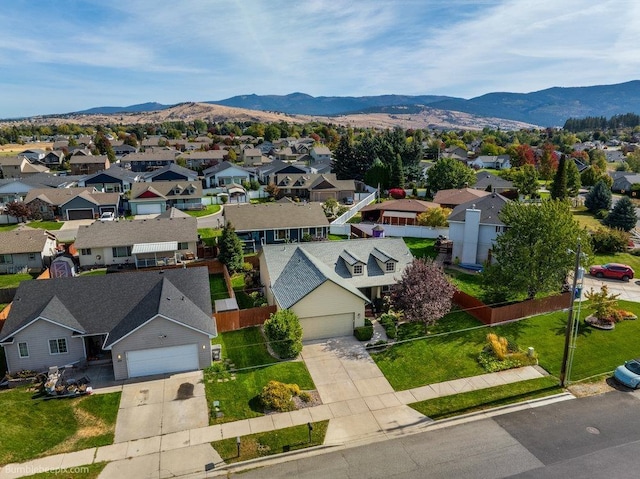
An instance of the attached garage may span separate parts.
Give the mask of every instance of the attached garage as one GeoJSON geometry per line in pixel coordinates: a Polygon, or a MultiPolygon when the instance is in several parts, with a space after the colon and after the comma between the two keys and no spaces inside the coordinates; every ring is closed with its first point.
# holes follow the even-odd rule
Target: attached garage
{"type": "Polygon", "coordinates": [[[322,339],[340,336],[349,336],[353,335],[354,325],[354,313],[345,313],[341,314],[300,318],[300,322],[303,329],[303,341],[311,340],[322,339]]]}
{"type": "Polygon", "coordinates": [[[163,206],[160,204],[138,204],[136,208],[136,214],[140,215],[149,214],[159,214],[163,212],[163,206]]]}
{"type": "Polygon", "coordinates": [[[93,219],[95,216],[95,211],[92,209],[67,209],[67,220],[93,219]]]}
{"type": "Polygon", "coordinates": [[[198,348],[196,344],[183,345],[170,347],[131,351],[126,352],[126,356],[128,373],[128,377],[136,377],[147,376],[157,374],[170,373],[195,370],[199,369],[198,348]]]}

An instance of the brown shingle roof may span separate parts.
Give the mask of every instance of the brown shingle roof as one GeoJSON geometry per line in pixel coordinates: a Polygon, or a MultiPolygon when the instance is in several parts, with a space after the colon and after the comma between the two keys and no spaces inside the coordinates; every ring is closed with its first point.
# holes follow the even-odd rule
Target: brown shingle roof
{"type": "Polygon", "coordinates": [[[484,197],[490,195],[490,192],[468,188],[458,189],[441,190],[437,192],[434,198],[434,202],[443,205],[459,205],[475,199],[484,197]]]}
{"type": "Polygon", "coordinates": [[[322,208],[322,204],[317,202],[309,203],[276,203],[232,205],[225,205],[224,214],[226,221],[231,222],[236,231],[270,230],[280,228],[303,227],[315,227],[328,226],[329,222],[322,208]]]}
{"type": "Polygon", "coordinates": [[[6,232],[0,232],[0,254],[32,253],[37,252],[41,252],[44,248],[48,235],[44,230],[28,228],[30,229],[17,230],[6,232]]]}
{"type": "Polygon", "coordinates": [[[439,204],[420,200],[410,199],[401,199],[399,200],[385,201],[381,203],[375,203],[368,205],[361,209],[361,211],[391,211],[410,212],[421,213],[431,208],[439,207],[439,204]]]}

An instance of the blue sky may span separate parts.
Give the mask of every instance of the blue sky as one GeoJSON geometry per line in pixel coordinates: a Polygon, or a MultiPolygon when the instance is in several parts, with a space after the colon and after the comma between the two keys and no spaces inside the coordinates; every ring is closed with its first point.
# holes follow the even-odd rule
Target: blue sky
{"type": "Polygon", "coordinates": [[[639,78],[640,56],[636,51],[640,27],[640,3],[636,0],[299,0],[127,0],[63,0],[49,1],[11,0],[2,3],[0,23],[0,118],[69,112],[97,106],[123,106],[151,101],[169,104],[185,101],[218,100],[241,94],[284,94],[300,91],[315,96],[354,96],[388,94],[437,94],[468,98],[494,91],[528,92],[556,86],[582,86],[618,83],[639,78]]]}

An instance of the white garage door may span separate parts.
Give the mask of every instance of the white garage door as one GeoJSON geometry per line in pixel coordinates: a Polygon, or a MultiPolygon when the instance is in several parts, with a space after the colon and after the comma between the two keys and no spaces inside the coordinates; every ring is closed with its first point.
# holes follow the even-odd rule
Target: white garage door
{"type": "Polygon", "coordinates": [[[130,351],[126,353],[128,372],[129,377],[137,377],[158,374],[194,370],[199,369],[198,352],[196,344],[186,345],[162,348],[158,348],[143,350],[130,351]]]}
{"type": "Polygon", "coordinates": [[[146,214],[158,214],[162,213],[162,205],[158,204],[140,204],[138,205],[137,206],[137,214],[141,215],[146,214]]]}
{"type": "Polygon", "coordinates": [[[311,340],[342,336],[353,335],[354,323],[354,312],[334,315],[313,317],[301,318],[300,322],[303,329],[303,340],[311,340]]]}

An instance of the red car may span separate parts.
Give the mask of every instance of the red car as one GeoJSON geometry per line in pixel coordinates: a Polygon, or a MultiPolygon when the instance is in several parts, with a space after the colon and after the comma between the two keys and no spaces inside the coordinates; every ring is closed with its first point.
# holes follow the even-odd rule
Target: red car
{"type": "Polygon", "coordinates": [[[599,278],[605,278],[620,279],[624,281],[628,281],[634,277],[634,270],[628,265],[616,263],[607,263],[609,264],[591,266],[589,270],[590,274],[599,278]]]}

